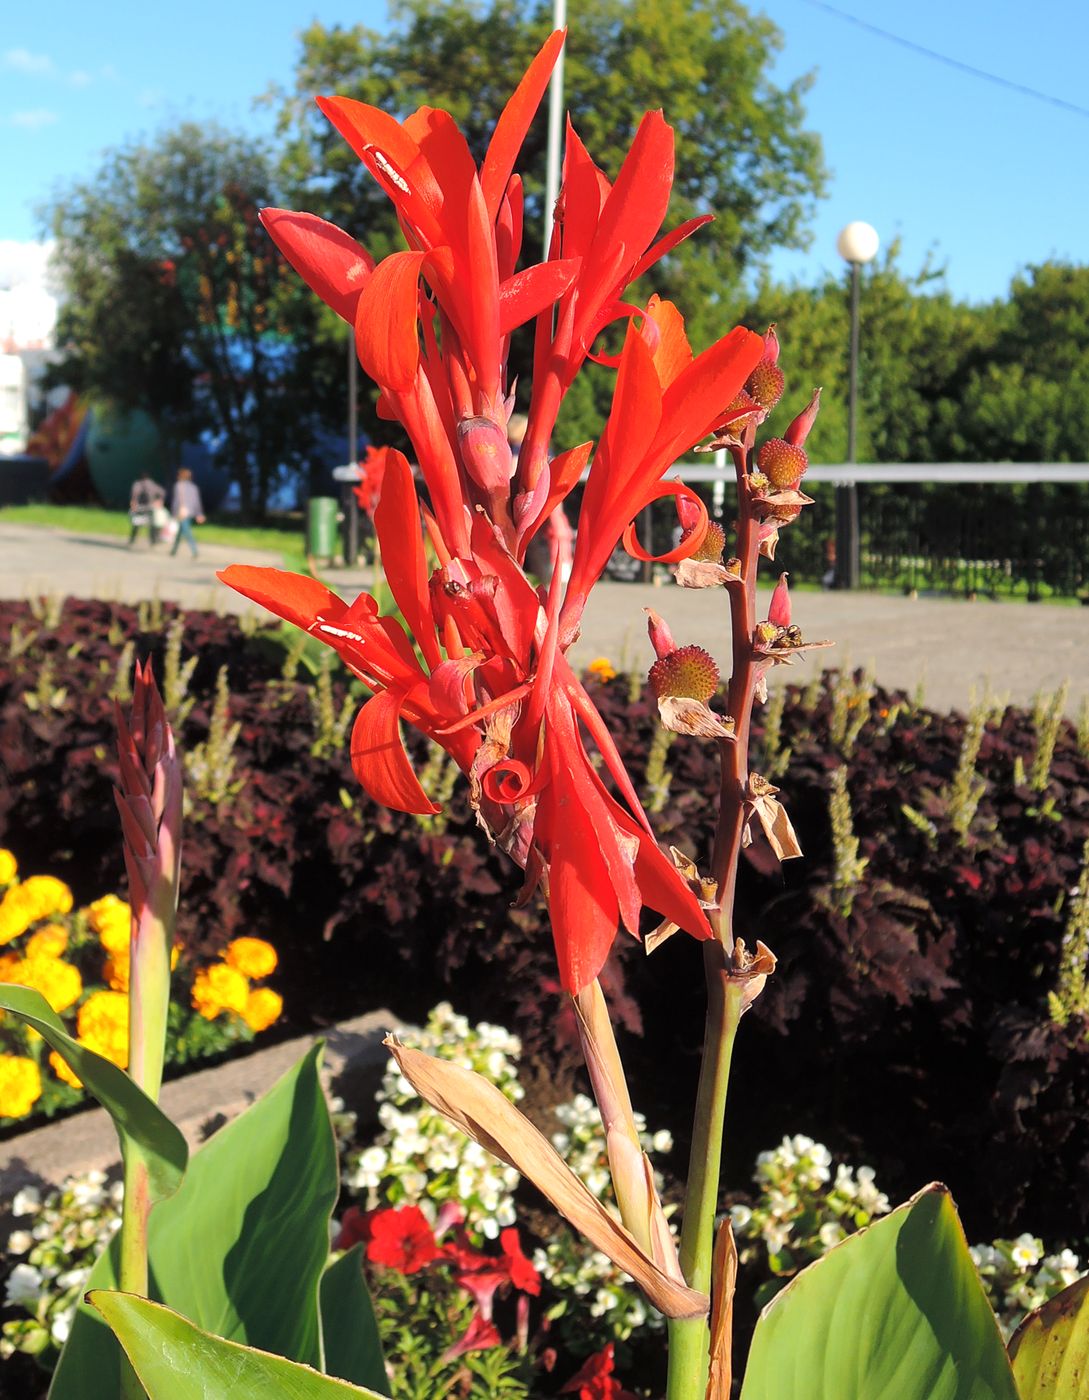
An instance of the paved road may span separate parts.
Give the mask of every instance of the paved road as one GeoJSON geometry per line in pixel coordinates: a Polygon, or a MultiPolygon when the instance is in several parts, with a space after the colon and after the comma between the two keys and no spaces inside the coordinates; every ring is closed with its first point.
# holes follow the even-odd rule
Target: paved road
{"type": "MultiPolygon", "coordinates": [[[[934,598],[909,599],[868,594],[802,593],[795,596],[795,618],[809,639],[834,638],[837,650],[810,654],[790,668],[777,668],[777,677],[806,678],[824,664],[872,665],[881,684],[913,691],[923,681],[925,702],[936,709],[967,708],[971,690],[987,686],[1018,704],[1028,704],[1036,692],[1069,680],[1068,712],[1073,716],[1089,693],[1089,609],[934,598]]],[[[100,596],[133,602],[156,595],[192,606],[239,610],[249,605],[216,582],[215,570],[230,562],[277,564],[274,555],[205,544],[195,562],[182,552],[173,560],[162,548],[152,551],[144,540],[131,552],[121,540],[0,523],[0,597],[23,597],[42,592],[100,596]]],[[[583,664],[603,654],[615,664],[649,665],[651,658],[642,608],[651,606],[665,616],[678,640],[698,642],[724,662],[728,650],[724,598],[717,590],[698,591],[605,582],[595,590],[573,658],[583,664]]],[[[330,572],[329,583],[350,598],[367,582],[363,571],[330,572]]]]}

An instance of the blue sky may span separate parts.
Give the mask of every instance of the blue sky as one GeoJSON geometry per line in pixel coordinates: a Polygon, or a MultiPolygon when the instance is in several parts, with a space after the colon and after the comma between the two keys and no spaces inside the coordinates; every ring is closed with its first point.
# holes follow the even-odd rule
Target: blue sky
{"type": "MultiPolygon", "coordinates": [[[[1089,263],[1089,202],[1085,181],[1089,118],[961,72],[843,21],[814,0],[767,0],[760,8],[780,26],[786,40],[776,73],[785,81],[813,68],[817,78],[808,98],[809,125],[822,134],[833,180],[812,224],[814,239],[810,252],[777,256],[774,271],[808,282],[838,264],[833,242],[841,225],[857,217],[873,223],[885,241],[900,236],[907,270],[919,268],[929,253],[947,267],[949,287],[958,295],[976,300],[1001,295],[1018,267],[1053,256],[1089,263]]],[[[169,10],[123,0],[94,8],[69,0],[9,9],[0,44],[0,242],[37,236],[33,207],[58,184],[94,170],[100,151],[176,119],[214,117],[229,125],[261,126],[251,102],[272,82],[289,82],[299,30],[310,21],[382,24],[385,4],[369,1],[308,3],[304,0],[197,0],[169,10]]],[[[1081,107],[1089,107],[1084,81],[1085,54],[1089,51],[1089,6],[1082,0],[1058,0],[1037,12],[1002,0],[839,0],[837,7],[921,46],[1081,107]]],[[[570,20],[577,34],[577,0],[568,0],[570,20]]]]}

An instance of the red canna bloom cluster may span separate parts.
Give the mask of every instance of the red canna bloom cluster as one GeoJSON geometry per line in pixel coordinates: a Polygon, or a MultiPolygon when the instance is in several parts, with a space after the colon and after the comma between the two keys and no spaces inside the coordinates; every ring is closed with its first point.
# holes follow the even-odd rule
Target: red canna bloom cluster
{"type": "Polygon", "coordinates": [[[620,925],[636,936],[644,905],[699,939],[711,932],[699,900],[657,843],[609,732],[566,658],[592,588],[618,541],[644,559],[631,522],[649,502],[669,494],[684,504],[685,539],[662,559],[675,564],[696,553],[707,532],[707,512],[691,490],[662,476],[675,460],[747,408],[732,407],[765,353],[764,339],[738,328],[697,356],[675,306],[654,296],[641,308],[624,301],[627,287],[704,220],[694,220],[660,237],[673,177],[673,132],[658,112],[645,115],[614,184],[593,162],[570,125],[551,248],[547,260],[521,268],[523,186],[513,167],[564,40],[558,31],[545,43],[503,111],[479,169],[450,115],[424,106],[403,121],[345,97],[318,103],[395,205],[408,247],[377,262],[349,234],[310,214],[266,209],[261,218],[282,252],[317,294],[354,327],[360,363],[380,388],[379,413],[401,423],[412,449],[426,501],[405,455],[387,449],[375,527],[386,575],[404,623],[383,616],[366,593],[349,605],[313,579],[235,565],[221,575],[228,584],[330,645],[374,693],[358,715],[350,745],[354,772],[374,799],[405,811],[434,812],[407,758],[399,726],[405,720],[447,750],[469,777],[471,801],[488,833],[526,872],[526,899],[539,886],[548,897],[562,984],[576,993],[597,977],[620,925]],[[612,408],[601,439],[549,458],[549,443],[564,395],[589,355],[618,371],[612,408]],[[549,589],[535,587],[523,569],[527,547],[579,481],[590,462],[571,571],[556,569],[549,589]],[[533,320],[534,366],[527,432],[516,462],[506,437],[516,393],[506,370],[511,333],[533,320]],[[612,358],[592,350],[602,329],[626,320],[622,351],[612,358]]]}

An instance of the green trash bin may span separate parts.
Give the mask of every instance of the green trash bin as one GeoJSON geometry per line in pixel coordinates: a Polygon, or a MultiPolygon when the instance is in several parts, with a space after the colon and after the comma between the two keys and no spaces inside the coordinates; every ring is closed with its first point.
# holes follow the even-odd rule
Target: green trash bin
{"type": "Polygon", "coordinates": [[[337,530],[338,518],[338,504],[335,498],[327,497],[311,497],[308,503],[307,526],[307,556],[328,559],[334,558],[338,552],[337,530]]]}

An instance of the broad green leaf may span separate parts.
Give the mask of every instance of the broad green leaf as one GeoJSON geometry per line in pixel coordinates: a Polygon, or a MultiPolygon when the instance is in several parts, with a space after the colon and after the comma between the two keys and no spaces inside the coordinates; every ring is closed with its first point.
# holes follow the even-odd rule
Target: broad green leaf
{"type": "Polygon", "coordinates": [[[326,1373],[365,1387],[388,1397],[390,1392],[377,1325],[370,1296],[363,1275],[363,1245],[356,1245],[326,1269],[320,1284],[320,1309],[325,1359],[324,1369],[326,1373]]]}
{"type": "Polygon", "coordinates": [[[971,1259],[951,1198],[945,1186],[932,1185],[888,1216],[843,1242],[804,1271],[764,1309],[756,1328],[741,1400],[1019,1400],[996,1322],[971,1259]]]}
{"type": "Polygon", "coordinates": [[[70,1037],[63,1023],[37,990],[0,982],[0,1010],[14,1014],[35,1030],[69,1065],[90,1092],[109,1113],[116,1128],[123,1158],[130,1160],[135,1152],[146,1162],[152,1203],[161,1201],[177,1191],[186,1168],[188,1151],[185,1139],[177,1127],[133,1081],[125,1071],[70,1037]]]}
{"type": "Polygon", "coordinates": [[[132,1295],[95,1290],[89,1298],[119,1338],[150,1400],[227,1400],[347,1400],[351,1397],[369,1397],[380,1400],[379,1394],[324,1375],[304,1365],[221,1338],[199,1328],[175,1312],[132,1295]]]}
{"type": "Polygon", "coordinates": [[[1020,1400],[1089,1400],[1089,1278],[1088,1274],[1074,1283],[1025,1318],[1011,1340],[1009,1350],[1020,1400]]]}
{"type": "MultiPolygon", "coordinates": [[[[319,1368],[322,1360],[317,1290],[328,1255],[328,1225],[338,1188],[335,1144],[318,1074],[320,1047],[315,1047],[256,1103],[220,1130],[194,1154],[179,1192],[153,1210],[149,1222],[150,1295],[217,1335],[253,1345],[319,1368]]],[[[119,1355],[116,1342],[97,1313],[83,1305],[77,1312],[50,1390],[50,1400],[117,1400],[119,1355]]],[[[96,1263],[87,1287],[117,1288],[117,1241],[96,1263]]]]}

